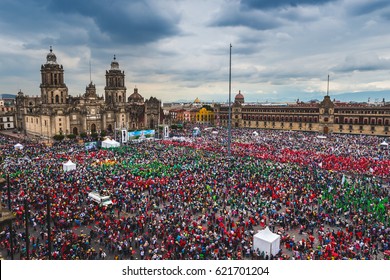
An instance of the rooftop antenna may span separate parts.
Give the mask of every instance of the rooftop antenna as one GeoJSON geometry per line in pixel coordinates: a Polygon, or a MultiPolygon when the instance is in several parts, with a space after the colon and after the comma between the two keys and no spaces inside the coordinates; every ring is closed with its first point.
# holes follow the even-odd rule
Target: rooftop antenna
{"type": "Polygon", "coordinates": [[[328,77],[327,88],[327,96],[329,96],[329,75],[328,73],[328,77]]]}

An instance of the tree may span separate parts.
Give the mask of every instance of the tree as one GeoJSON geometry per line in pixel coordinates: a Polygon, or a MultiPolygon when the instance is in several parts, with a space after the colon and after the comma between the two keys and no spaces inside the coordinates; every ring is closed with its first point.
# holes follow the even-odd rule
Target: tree
{"type": "Polygon", "coordinates": [[[54,135],[53,138],[55,141],[61,141],[66,137],[62,134],[57,134],[59,135],[54,135]]]}

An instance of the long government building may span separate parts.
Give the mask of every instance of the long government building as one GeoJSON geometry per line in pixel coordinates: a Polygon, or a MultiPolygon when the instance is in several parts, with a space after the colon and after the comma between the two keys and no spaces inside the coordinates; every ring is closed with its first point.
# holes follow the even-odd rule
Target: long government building
{"type": "MultiPolygon", "coordinates": [[[[232,107],[232,127],[241,128],[274,129],[282,130],[309,131],[322,133],[326,134],[331,133],[362,134],[384,136],[389,135],[390,117],[390,105],[384,101],[380,104],[352,103],[336,102],[331,100],[330,96],[326,95],[321,102],[299,103],[286,105],[275,105],[245,104],[244,96],[239,92],[235,97],[232,107]]],[[[219,104],[215,106],[214,117],[215,125],[228,126],[228,106],[223,104],[219,104]]]]}

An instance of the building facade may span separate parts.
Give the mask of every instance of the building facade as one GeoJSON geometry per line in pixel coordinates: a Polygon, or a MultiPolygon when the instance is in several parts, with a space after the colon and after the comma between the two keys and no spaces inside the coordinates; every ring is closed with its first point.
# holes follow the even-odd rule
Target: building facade
{"type": "Polygon", "coordinates": [[[4,99],[0,99],[0,130],[11,130],[15,128],[15,117],[14,119],[15,109],[14,100],[4,99]]]}
{"type": "Polygon", "coordinates": [[[129,130],[146,129],[156,129],[163,115],[161,111],[161,101],[153,97],[145,101],[136,88],[128,98],[126,97],[125,74],[120,68],[115,56],[111,64],[111,68],[105,73],[106,83],[104,90],[104,97],[97,94],[95,85],[91,81],[83,95],[75,96],[69,94],[65,82],[63,66],[57,63],[56,56],[50,47],[50,51],[47,55],[45,64],[41,66],[41,73],[40,96],[33,97],[25,95],[21,90],[16,96],[16,127],[27,135],[51,139],[54,135],[63,134],[71,134],[90,133],[104,131],[112,131],[125,128],[129,130]]]}
{"type": "MultiPolygon", "coordinates": [[[[326,134],[331,133],[361,134],[372,135],[385,136],[389,135],[390,119],[390,105],[384,102],[379,104],[353,103],[355,104],[332,101],[329,96],[325,96],[321,102],[315,102],[277,105],[245,104],[244,96],[239,92],[236,96],[234,103],[232,105],[232,127],[241,128],[291,130],[298,131],[312,131],[326,134]]],[[[229,106],[225,104],[216,104],[214,108],[215,120],[215,124],[219,126],[228,126],[228,116],[229,106]]]]}

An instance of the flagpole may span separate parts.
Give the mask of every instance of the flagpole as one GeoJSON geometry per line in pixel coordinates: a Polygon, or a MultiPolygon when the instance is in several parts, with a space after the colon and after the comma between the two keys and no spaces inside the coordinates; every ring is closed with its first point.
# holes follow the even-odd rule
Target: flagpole
{"type": "Polygon", "coordinates": [[[230,158],[231,154],[231,114],[232,116],[231,107],[231,52],[232,46],[230,43],[230,48],[229,65],[229,102],[228,119],[228,155],[230,158]]]}

